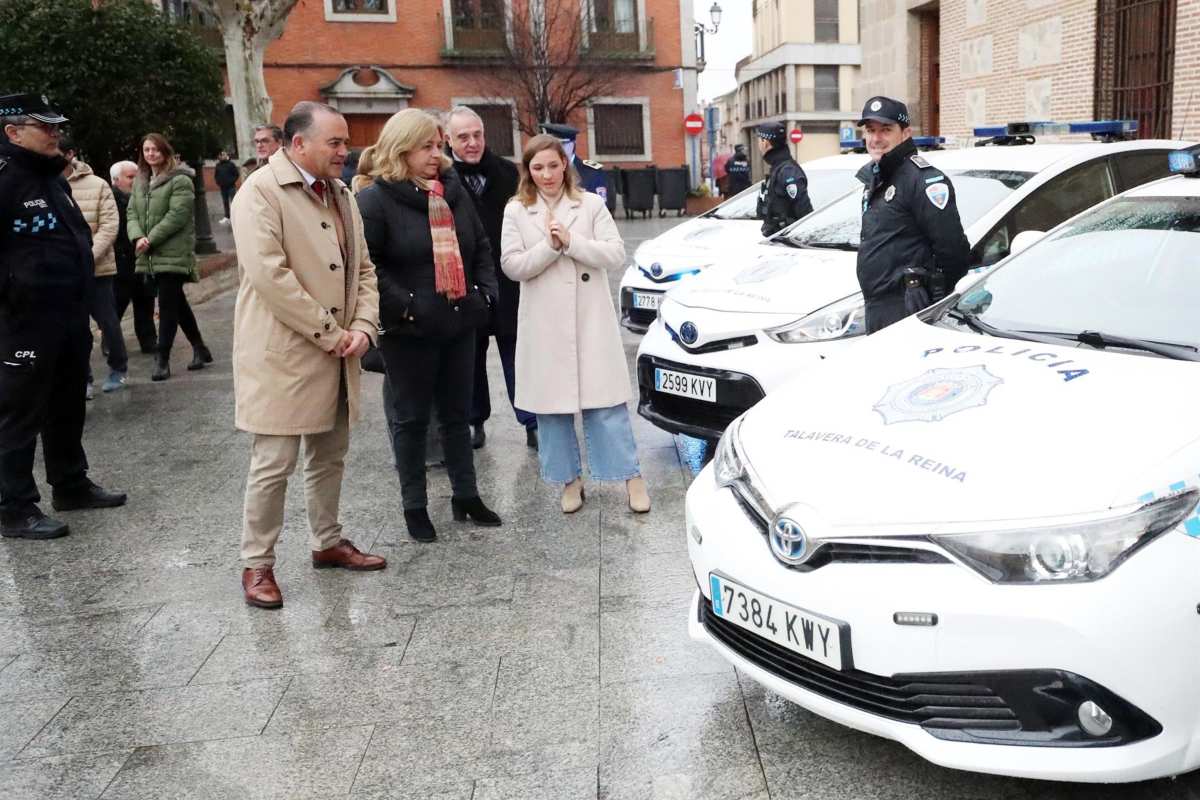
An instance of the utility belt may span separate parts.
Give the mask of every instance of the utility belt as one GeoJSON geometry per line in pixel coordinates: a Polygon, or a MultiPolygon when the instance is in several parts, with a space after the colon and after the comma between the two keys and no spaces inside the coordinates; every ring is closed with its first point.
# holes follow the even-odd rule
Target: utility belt
{"type": "Polygon", "coordinates": [[[945,298],[949,291],[945,272],[937,267],[930,269],[918,267],[908,267],[903,270],[900,280],[904,293],[906,311],[910,314],[915,313],[945,298]]]}

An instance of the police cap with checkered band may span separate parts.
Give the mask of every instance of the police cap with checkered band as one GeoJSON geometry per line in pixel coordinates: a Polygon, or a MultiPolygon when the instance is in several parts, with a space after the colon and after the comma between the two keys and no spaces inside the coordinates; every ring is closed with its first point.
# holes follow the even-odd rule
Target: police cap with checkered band
{"type": "Polygon", "coordinates": [[[864,105],[861,117],[857,124],[861,126],[870,120],[891,124],[897,124],[904,128],[910,127],[911,123],[908,108],[903,102],[884,96],[876,96],[867,100],[864,105]]]}

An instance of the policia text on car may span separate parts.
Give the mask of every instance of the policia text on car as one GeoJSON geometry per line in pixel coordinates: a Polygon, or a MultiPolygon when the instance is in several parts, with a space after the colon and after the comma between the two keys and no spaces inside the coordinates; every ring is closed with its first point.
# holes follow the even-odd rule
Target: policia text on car
{"type": "Polygon", "coordinates": [[[871,160],[857,175],[864,188],[861,238],[857,259],[857,275],[864,296],[867,334],[873,333],[944,297],[968,269],[970,248],[956,206],[954,187],[948,176],[928,163],[919,153],[912,140],[908,111],[904,103],[885,97],[873,97],[866,102],[859,124],[864,127],[864,137],[871,160]]]}
{"type": "Polygon", "coordinates": [[[53,488],[53,506],[58,510],[119,506],[125,502],[125,494],[104,491],[87,478],[88,465],[81,441],[85,419],[85,393],[91,344],[88,303],[95,272],[90,231],[61,174],[67,162],[59,149],[60,125],[68,120],[52,108],[45,95],[0,95],[0,121],[4,135],[0,140],[0,532],[4,537],[46,539],[67,535],[68,525],[44,516],[37,504],[41,500],[32,474],[37,440],[41,436],[47,479],[53,488]]]}

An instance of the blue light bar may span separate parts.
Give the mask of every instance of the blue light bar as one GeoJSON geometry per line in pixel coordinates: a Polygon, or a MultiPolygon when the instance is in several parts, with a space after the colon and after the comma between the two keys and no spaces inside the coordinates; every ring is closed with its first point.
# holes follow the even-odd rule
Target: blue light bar
{"type": "Polygon", "coordinates": [[[973,135],[977,137],[987,137],[1002,136],[1006,135],[1006,126],[986,126],[984,127],[977,127],[973,129],[973,135]]]}
{"type": "Polygon", "coordinates": [[[1197,162],[1196,153],[1191,150],[1178,150],[1172,151],[1168,154],[1168,162],[1169,172],[1173,174],[1186,174],[1193,175],[1200,171],[1200,166],[1197,162]]]}
{"type": "Polygon", "coordinates": [[[1103,121],[1081,122],[1068,123],[1070,133],[1091,134],[1133,134],[1139,130],[1139,123],[1135,120],[1101,120],[1103,121]]]}
{"type": "Polygon", "coordinates": [[[1106,135],[1110,136],[1135,134],[1139,128],[1137,120],[1100,120],[1075,122],[1063,124],[1048,121],[1026,122],[1015,122],[1004,125],[983,126],[972,129],[975,137],[1013,136],[1018,135],[1042,135],[1079,134],[1106,135]]]}
{"type": "Polygon", "coordinates": [[[945,137],[939,136],[921,136],[912,138],[914,143],[917,147],[926,147],[930,148],[934,147],[938,147],[944,144],[946,140],[945,137]]]}
{"type": "Polygon", "coordinates": [[[863,139],[842,139],[839,144],[840,148],[844,150],[851,150],[865,148],[865,143],[863,139]]]}

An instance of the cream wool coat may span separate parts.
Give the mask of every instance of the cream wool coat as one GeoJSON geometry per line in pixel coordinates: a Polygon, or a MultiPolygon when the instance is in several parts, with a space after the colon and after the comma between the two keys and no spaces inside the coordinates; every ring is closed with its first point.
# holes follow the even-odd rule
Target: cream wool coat
{"type": "Polygon", "coordinates": [[[361,217],[351,192],[338,180],[329,181],[346,234],[348,256],[344,256],[338,238],[334,206],[326,208],[282,149],[246,180],[232,202],[232,224],[240,270],[240,283],[234,318],[233,358],[237,428],[257,434],[296,435],[331,431],[335,425],[340,383],[345,382],[351,422],[358,420],[360,365],[359,358],[337,358],[329,354],[346,330],[363,332],[374,342],[378,325],[378,293],[375,273],[365,242],[361,217]]]}
{"type": "Polygon", "coordinates": [[[117,271],[114,247],[117,235],[124,235],[120,228],[119,213],[113,191],[107,182],[95,175],[89,165],[77,159],[73,163],[73,171],[67,178],[73,199],[79,208],[93,235],[92,251],[95,263],[95,277],[104,277],[115,275],[117,271]]]}
{"type": "Polygon", "coordinates": [[[625,260],[625,246],[603,198],[584,192],[579,199],[563,198],[554,212],[571,234],[571,245],[561,254],[550,246],[547,230],[548,207],[541,198],[528,208],[515,199],[506,205],[501,243],[501,267],[507,276],[521,283],[516,355],[516,407],[535,413],[575,413],[584,409],[605,408],[626,403],[631,398],[630,379],[609,286],[607,270],[622,266],[625,260]]]}

